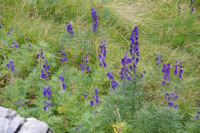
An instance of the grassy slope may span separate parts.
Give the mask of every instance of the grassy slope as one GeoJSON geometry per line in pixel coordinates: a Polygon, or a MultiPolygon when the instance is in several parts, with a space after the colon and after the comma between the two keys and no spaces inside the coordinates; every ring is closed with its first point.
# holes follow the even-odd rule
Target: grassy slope
{"type": "MultiPolygon", "coordinates": [[[[147,92],[147,98],[145,98],[145,102],[153,101],[162,105],[163,97],[164,92],[160,89],[161,83],[161,77],[157,77],[155,62],[156,52],[162,53],[165,62],[175,63],[176,59],[183,61],[184,71],[184,82],[180,90],[181,93],[178,102],[183,113],[195,113],[199,102],[199,76],[200,74],[198,61],[200,52],[199,45],[200,41],[198,37],[200,29],[196,11],[191,15],[188,11],[187,5],[183,4],[185,13],[180,16],[176,15],[176,3],[169,1],[165,3],[161,2],[127,1],[126,2],[117,0],[113,1],[97,2],[87,0],[83,2],[77,1],[66,1],[62,0],[58,2],[54,1],[50,2],[38,1],[38,3],[30,3],[27,1],[17,2],[19,1],[4,1],[7,6],[3,10],[3,17],[6,21],[6,26],[1,32],[1,36],[5,37],[10,25],[14,27],[14,33],[12,37],[1,38],[1,62],[1,76],[6,75],[10,79],[6,66],[9,59],[13,59],[16,63],[16,69],[20,71],[14,84],[8,81],[5,88],[0,88],[1,101],[1,105],[15,109],[23,116],[34,116],[48,123],[57,132],[69,131],[73,132],[75,127],[79,127],[78,125],[84,124],[88,125],[87,130],[92,130],[90,111],[89,100],[84,100],[82,93],[88,92],[90,99],[96,86],[100,91],[101,102],[104,102],[109,85],[109,81],[105,76],[107,71],[112,71],[116,76],[119,81],[120,58],[124,56],[124,50],[129,48],[129,37],[132,29],[135,25],[139,25],[140,39],[141,60],[139,70],[147,69],[147,73],[144,80],[144,85],[142,89],[147,92]],[[41,82],[40,75],[41,66],[35,58],[39,48],[43,48],[45,56],[51,64],[52,80],[41,82]],[[98,67],[97,54],[99,42],[105,38],[107,39],[108,58],[107,58],[108,68],[104,69],[98,67]],[[53,92],[52,99],[53,105],[48,113],[43,112],[43,105],[42,101],[46,99],[42,95],[43,87],[48,85],[51,87],[53,92]],[[92,72],[88,74],[81,73],[78,66],[82,56],[85,51],[90,54],[92,72]],[[90,12],[91,7],[95,8],[99,14],[99,24],[100,28],[97,34],[91,33],[91,23],[90,12]],[[59,62],[59,57],[57,53],[61,39],[67,49],[67,52],[69,60],[68,64],[64,68],[59,62]],[[63,73],[66,79],[68,91],[62,95],[59,94],[59,83],[58,74],[63,73]],[[75,32],[74,39],[65,33],[65,27],[67,23],[72,23],[75,32]],[[20,50],[11,51],[7,48],[14,39],[21,45],[20,50]],[[34,48],[29,52],[24,50],[27,44],[23,41],[27,35],[34,48]],[[22,108],[15,104],[15,101],[23,96],[27,106],[22,108]],[[10,88],[15,88],[16,94],[10,88]],[[20,79],[24,74],[24,80],[20,79]],[[14,96],[16,98],[9,98],[14,96]],[[179,33],[185,33],[184,35],[179,33]]],[[[106,126],[106,130],[110,131],[114,122],[110,121],[106,126]]],[[[104,107],[100,105],[99,110],[104,107]]]]}
{"type": "MultiPolygon", "coordinates": [[[[141,39],[140,41],[141,45],[140,49],[142,54],[142,64],[146,66],[147,70],[151,70],[153,65],[155,62],[155,56],[157,52],[160,52],[163,56],[166,64],[168,62],[173,63],[177,60],[182,60],[184,64],[184,86],[181,92],[180,104],[184,106],[182,109],[186,112],[190,111],[194,111],[194,106],[198,104],[199,102],[200,71],[199,67],[200,43],[199,33],[200,28],[199,23],[198,9],[192,14],[187,12],[190,12],[188,6],[189,3],[181,3],[182,10],[181,15],[175,14],[177,7],[175,1],[169,1],[165,2],[161,1],[148,1],[148,2],[140,0],[132,1],[124,1],[116,0],[110,3],[108,7],[113,9],[118,16],[119,14],[121,21],[128,21],[127,23],[132,27],[137,24],[141,29],[141,39]],[[182,34],[186,33],[184,38],[182,34]]],[[[160,88],[160,79],[158,82],[156,77],[150,76],[146,81],[147,88],[152,96],[158,96],[160,88]]],[[[159,98],[159,101],[155,99],[157,102],[161,102],[159,98]]]]}

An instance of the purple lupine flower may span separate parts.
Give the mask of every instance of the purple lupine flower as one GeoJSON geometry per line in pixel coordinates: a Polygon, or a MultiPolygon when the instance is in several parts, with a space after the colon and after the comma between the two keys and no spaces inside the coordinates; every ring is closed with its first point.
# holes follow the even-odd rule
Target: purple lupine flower
{"type": "Polygon", "coordinates": [[[104,65],[102,66],[107,67],[107,65],[105,61],[106,53],[105,38],[104,41],[101,41],[102,45],[98,46],[100,47],[100,56],[99,54],[100,64],[99,63],[100,66],[104,65]]]}
{"type": "Polygon", "coordinates": [[[130,43],[130,48],[129,52],[132,58],[133,63],[134,61],[133,67],[130,67],[130,69],[134,68],[135,71],[136,65],[137,63],[138,65],[139,59],[139,47],[138,49],[139,44],[138,39],[139,39],[138,34],[139,36],[138,32],[138,28],[136,25],[135,27],[132,31],[130,38],[131,44],[130,43]]]}
{"type": "Polygon", "coordinates": [[[25,40],[28,41],[28,38],[26,36],[25,40]]]}
{"type": "Polygon", "coordinates": [[[86,94],[85,92],[84,97],[87,98],[88,96],[87,92],[86,94]]]}
{"type": "Polygon", "coordinates": [[[44,101],[45,105],[46,104],[43,108],[45,112],[46,112],[48,108],[52,105],[52,102],[50,102],[44,101]]]}
{"type": "MultiPolygon", "coordinates": [[[[197,112],[197,114],[195,118],[198,120],[199,120],[199,118],[200,112],[197,112]]],[[[200,110],[200,103],[198,106],[200,110]]]]}
{"type": "Polygon", "coordinates": [[[95,9],[94,11],[94,8],[91,8],[91,16],[93,21],[93,25],[92,26],[93,32],[98,28],[98,24],[97,19],[98,17],[95,9]]]}
{"type": "Polygon", "coordinates": [[[199,116],[197,114],[195,118],[198,120],[199,120],[199,116]]]}
{"type": "Polygon", "coordinates": [[[4,26],[4,25],[3,21],[1,21],[0,29],[1,28],[4,26]]]}
{"type": "Polygon", "coordinates": [[[67,24],[66,29],[67,27],[67,32],[71,34],[72,36],[74,34],[73,29],[71,24],[67,24]]]}
{"type": "Polygon", "coordinates": [[[64,91],[66,88],[66,84],[64,83],[62,84],[64,91]]]}
{"type": "Polygon", "coordinates": [[[9,70],[10,68],[13,73],[15,69],[14,68],[14,63],[12,59],[11,61],[10,59],[9,64],[7,64],[7,67],[9,70]]]}
{"type": "MultiPolygon", "coordinates": [[[[41,70],[41,77],[42,79],[46,79],[50,74],[49,70],[47,69],[50,69],[50,65],[48,63],[47,59],[45,59],[45,64],[43,64],[43,69],[45,70],[41,70]]],[[[41,57],[44,55],[42,54],[41,53],[42,56],[41,57]]]]}
{"type": "Polygon", "coordinates": [[[178,13],[180,16],[181,12],[181,7],[180,6],[181,0],[179,0],[177,4],[178,8],[177,11],[178,9],[178,13]]]}
{"type": "Polygon", "coordinates": [[[193,4],[194,0],[190,0],[190,5],[189,8],[190,6],[192,13],[194,11],[194,7],[193,4]]]}
{"type": "Polygon", "coordinates": [[[88,61],[88,57],[86,53],[85,57],[84,55],[81,61],[83,62],[81,63],[80,64],[82,73],[85,69],[87,72],[91,69],[89,68],[91,67],[87,66],[88,61]]]}
{"type": "Polygon", "coordinates": [[[181,80],[183,71],[182,68],[182,64],[181,66],[182,62],[183,61],[178,62],[180,61],[176,61],[176,63],[174,73],[175,75],[179,74],[179,77],[181,80]]]}
{"type": "Polygon", "coordinates": [[[63,48],[63,44],[60,43],[61,47],[60,45],[59,51],[58,51],[61,57],[61,63],[64,64],[64,62],[68,62],[67,61],[66,53],[64,52],[65,48],[63,48]]]}
{"type": "Polygon", "coordinates": [[[93,106],[94,105],[94,101],[92,99],[90,102],[91,106],[93,106]]]}
{"type": "Polygon", "coordinates": [[[62,81],[60,82],[64,82],[64,77],[62,77],[59,73],[59,79],[62,81]]]}
{"type": "Polygon", "coordinates": [[[120,72],[121,78],[120,76],[121,80],[125,79],[130,80],[131,78],[129,74],[130,73],[128,65],[129,64],[133,61],[131,59],[127,57],[127,51],[126,54],[124,57],[124,58],[121,59],[122,67],[120,72]]]}
{"type": "Polygon", "coordinates": [[[51,93],[50,87],[49,86],[45,88],[44,87],[43,96],[44,96],[48,98],[49,99],[50,99],[51,93]]]}
{"type": "Polygon", "coordinates": [[[112,84],[111,84],[113,89],[114,89],[118,86],[118,82],[116,82],[112,74],[110,73],[112,72],[108,72],[107,75],[109,79],[112,79],[112,84]]]}
{"type": "Polygon", "coordinates": [[[23,101],[21,104],[21,107],[24,107],[25,105],[25,103],[23,101]]]}
{"type": "Polygon", "coordinates": [[[42,53],[41,49],[39,49],[39,53],[37,55],[37,59],[45,59],[43,55],[43,51],[42,53]]]}
{"type": "Polygon", "coordinates": [[[158,65],[163,62],[162,55],[159,53],[157,53],[156,64],[158,65]]]}
{"type": "Polygon", "coordinates": [[[65,91],[66,87],[66,84],[64,82],[64,77],[59,74],[59,78],[61,82],[61,87],[62,85],[61,89],[62,87],[65,91]]]}
{"type": "Polygon", "coordinates": [[[175,92],[171,92],[171,94],[167,93],[165,95],[165,100],[169,101],[168,102],[168,106],[170,107],[174,107],[172,108],[177,109],[178,105],[176,104],[175,103],[175,102],[178,98],[178,93],[176,89],[176,87],[174,88],[175,90],[175,92]]]}
{"type": "Polygon", "coordinates": [[[170,64],[168,62],[167,66],[165,63],[163,66],[162,72],[164,73],[164,78],[163,79],[165,80],[162,81],[162,85],[166,84],[165,83],[165,82],[169,82],[170,74],[170,64]]]}
{"type": "Polygon", "coordinates": [[[98,94],[98,91],[96,87],[95,90],[95,94],[98,94]]]}

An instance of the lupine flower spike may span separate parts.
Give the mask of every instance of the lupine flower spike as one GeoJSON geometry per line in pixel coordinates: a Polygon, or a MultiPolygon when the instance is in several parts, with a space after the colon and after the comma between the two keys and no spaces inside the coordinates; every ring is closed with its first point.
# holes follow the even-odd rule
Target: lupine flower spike
{"type": "Polygon", "coordinates": [[[10,60],[8,64],[7,63],[7,68],[10,69],[11,69],[11,79],[14,80],[14,70],[15,72],[14,66],[15,68],[13,60],[10,60]]]}
{"type": "Polygon", "coordinates": [[[4,25],[3,21],[1,21],[0,28],[1,29],[4,25]]]}
{"type": "Polygon", "coordinates": [[[198,106],[199,108],[199,112],[196,113],[198,114],[194,117],[198,120],[199,120],[200,110],[200,104],[198,106]]]}
{"type": "Polygon", "coordinates": [[[176,87],[174,87],[175,91],[170,93],[166,93],[165,95],[165,99],[168,101],[168,105],[169,107],[173,107],[175,110],[178,106],[179,105],[175,104],[176,99],[178,99],[179,95],[178,97],[178,92],[176,87]]]}
{"type": "Polygon", "coordinates": [[[74,34],[73,29],[71,24],[67,24],[66,29],[67,27],[67,32],[71,34],[72,36],[74,34]]]}
{"type": "Polygon", "coordinates": [[[182,62],[183,61],[178,62],[180,61],[176,61],[176,63],[174,73],[176,76],[178,73],[180,80],[182,77],[183,69],[182,68],[182,64],[181,66],[182,62]]]}
{"type": "Polygon", "coordinates": [[[190,6],[192,13],[194,11],[194,7],[193,4],[194,0],[190,0],[190,5],[189,8],[190,6]]]}
{"type": "Polygon", "coordinates": [[[63,44],[60,43],[61,45],[58,52],[59,52],[59,53],[61,57],[61,62],[64,66],[65,61],[66,63],[68,59],[67,59],[65,51],[64,53],[65,48],[63,48],[63,44]]]}
{"type": "Polygon", "coordinates": [[[164,73],[163,82],[162,80],[162,85],[165,85],[166,81],[168,84],[170,76],[169,73],[170,75],[170,64],[168,63],[169,64],[164,64],[163,67],[162,72],[164,73]]]}
{"type": "Polygon", "coordinates": [[[66,84],[64,82],[64,77],[59,74],[59,78],[61,82],[61,93],[63,88],[65,91],[66,87],[66,84]]]}
{"type": "Polygon", "coordinates": [[[93,7],[91,10],[91,15],[93,22],[92,28],[93,32],[98,28],[98,23],[97,19],[98,17],[96,11],[96,9],[95,11],[93,7]]]}
{"type": "Polygon", "coordinates": [[[158,65],[162,63],[163,63],[162,55],[159,53],[157,53],[156,64],[158,65]]]}
{"type": "Polygon", "coordinates": [[[52,105],[52,102],[50,102],[44,101],[45,105],[46,104],[43,108],[45,112],[46,112],[48,108],[52,105]]]}
{"type": "Polygon", "coordinates": [[[101,67],[103,65],[105,67],[107,67],[107,65],[105,61],[106,53],[106,51],[105,40],[100,42],[103,44],[99,46],[100,48],[100,55],[99,56],[100,62],[99,66],[101,67]]]}
{"type": "Polygon", "coordinates": [[[87,53],[84,57],[83,55],[82,62],[83,63],[80,63],[82,73],[85,69],[87,72],[91,69],[90,68],[87,64],[88,64],[88,58],[87,53]]]}
{"type": "Polygon", "coordinates": [[[10,35],[11,31],[12,33],[13,28],[12,26],[9,30],[9,32],[7,32],[7,35],[10,35]]]}
{"type": "Polygon", "coordinates": [[[118,86],[118,82],[116,82],[116,81],[110,71],[109,73],[108,71],[107,75],[109,79],[112,79],[112,83],[111,86],[112,84],[112,89],[113,89],[116,90],[114,89],[118,86]]]}
{"type": "Polygon", "coordinates": [[[43,95],[44,96],[48,98],[49,101],[51,95],[51,91],[49,85],[48,87],[44,88],[43,95]]]}
{"type": "Polygon", "coordinates": [[[46,58],[45,60],[45,64],[43,64],[43,69],[41,71],[41,77],[42,79],[46,79],[50,74],[49,70],[50,68],[50,66],[46,58]]]}
{"type": "MultiPolygon", "coordinates": [[[[120,74],[122,76],[120,77],[122,81],[124,79],[130,80],[131,78],[129,73],[130,73],[128,66],[131,62],[132,64],[132,59],[127,57],[127,51],[126,54],[124,57],[124,58],[121,59],[122,66],[120,74]]],[[[132,66],[130,66],[131,71],[132,70],[132,66]]]]}
{"type": "Polygon", "coordinates": [[[129,51],[131,56],[134,63],[133,66],[137,66],[136,65],[139,61],[139,49],[138,48],[139,44],[138,39],[139,39],[138,35],[139,35],[138,31],[138,27],[136,25],[135,27],[132,31],[132,33],[130,37],[131,44],[130,45],[130,50],[129,51]]]}

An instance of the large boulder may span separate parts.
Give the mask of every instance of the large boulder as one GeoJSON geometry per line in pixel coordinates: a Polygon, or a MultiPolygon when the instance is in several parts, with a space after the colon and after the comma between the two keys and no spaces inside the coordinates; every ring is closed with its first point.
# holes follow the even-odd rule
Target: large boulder
{"type": "Polygon", "coordinates": [[[17,114],[18,113],[10,109],[6,108],[0,106],[0,133],[53,133],[53,132],[46,123],[45,123],[34,118],[24,118],[17,114]]]}

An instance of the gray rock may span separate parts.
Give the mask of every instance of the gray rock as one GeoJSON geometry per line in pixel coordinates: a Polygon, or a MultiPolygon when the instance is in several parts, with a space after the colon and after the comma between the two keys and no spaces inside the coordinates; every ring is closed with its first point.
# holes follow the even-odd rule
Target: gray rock
{"type": "Polygon", "coordinates": [[[46,123],[45,123],[34,118],[24,118],[19,115],[14,111],[10,109],[6,108],[0,106],[0,133],[53,133],[53,132],[46,123]]]}

